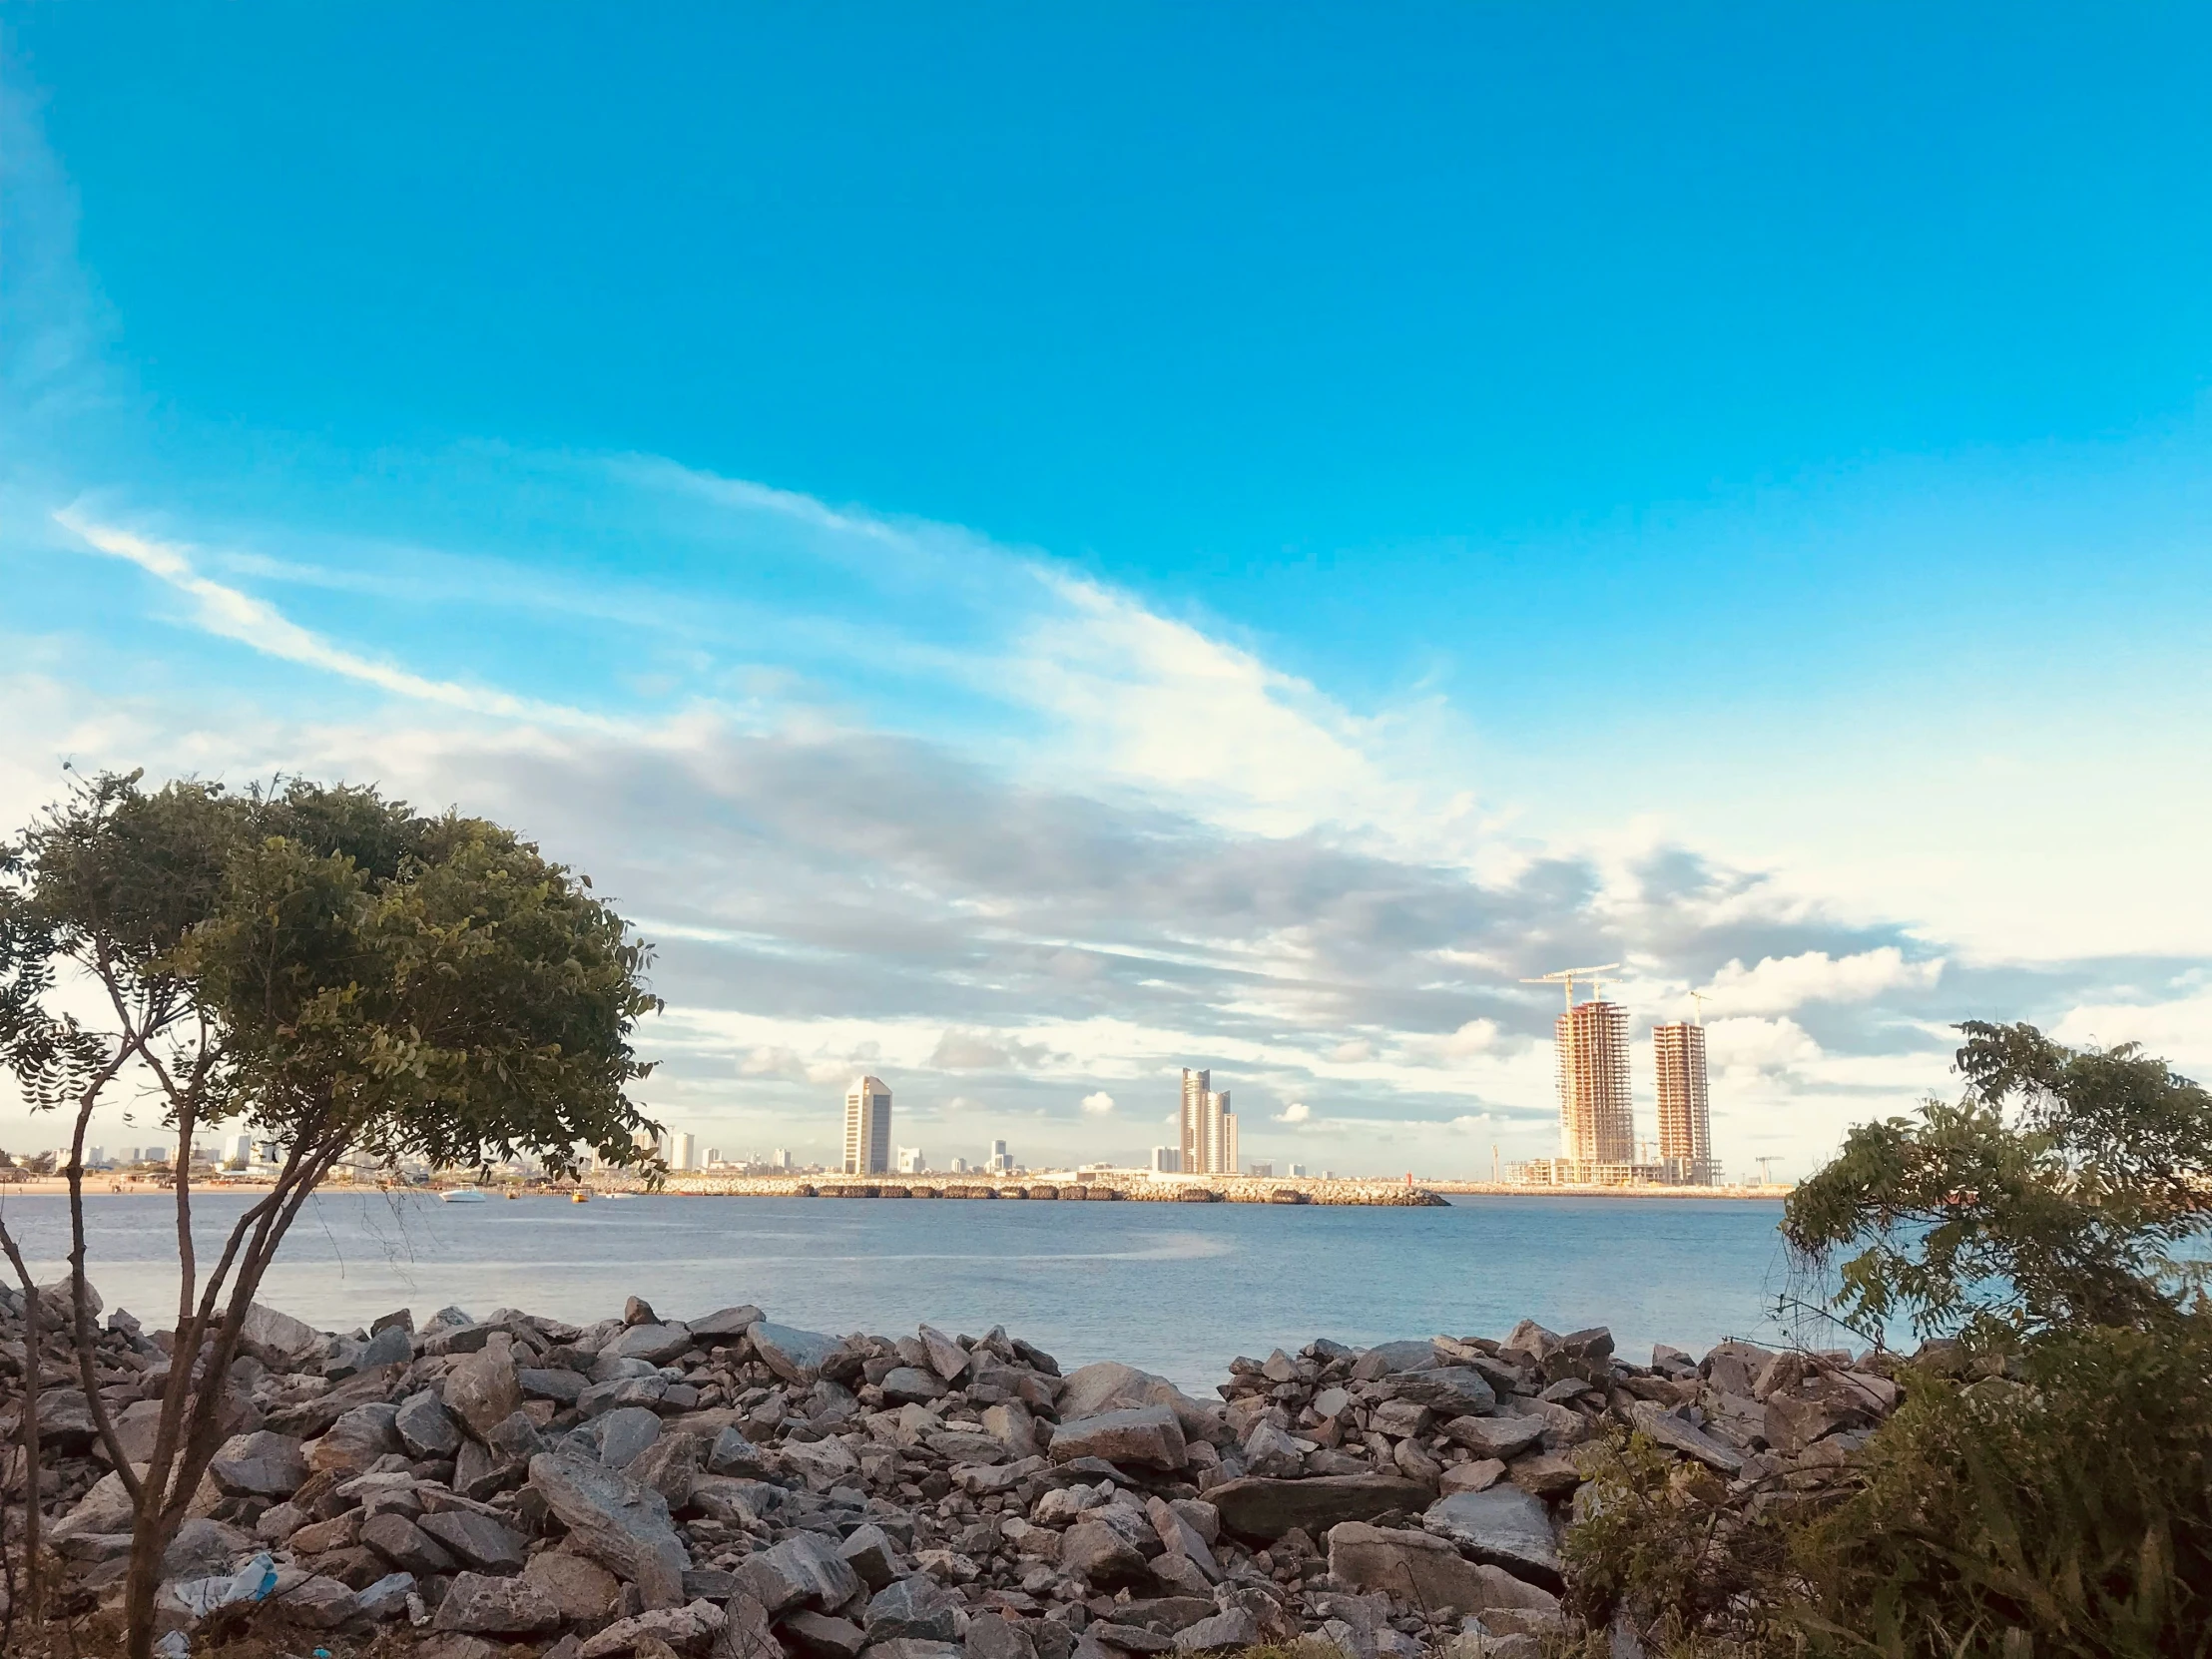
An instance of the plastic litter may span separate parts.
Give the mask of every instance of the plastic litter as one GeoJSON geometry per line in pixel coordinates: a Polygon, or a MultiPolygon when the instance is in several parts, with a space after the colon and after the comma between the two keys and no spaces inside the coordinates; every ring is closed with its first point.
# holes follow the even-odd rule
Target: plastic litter
{"type": "Polygon", "coordinates": [[[277,1571],[271,1554],[261,1551],[233,1575],[207,1578],[179,1583],[174,1588],[175,1597],[195,1619],[202,1619],[226,1607],[267,1599],[276,1590],[277,1571]]]}
{"type": "Polygon", "coordinates": [[[161,1659],[188,1659],[191,1649],[190,1638],[182,1630],[172,1630],[154,1643],[153,1652],[161,1659]]]}

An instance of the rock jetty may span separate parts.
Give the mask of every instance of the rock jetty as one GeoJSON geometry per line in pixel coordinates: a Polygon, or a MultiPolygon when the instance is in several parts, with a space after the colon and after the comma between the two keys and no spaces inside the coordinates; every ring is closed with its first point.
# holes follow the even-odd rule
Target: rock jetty
{"type": "MultiPolygon", "coordinates": [[[[1429,1187],[1389,1181],[1236,1175],[1156,1176],[1142,1172],[1106,1171],[1061,1178],[925,1175],[890,1178],[818,1175],[805,1178],[677,1174],[667,1177],[660,1191],[694,1196],[975,1201],[1223,1203],[1417,1208],[1448,1207],[1448,1200],[1429,1187]]],[[[594,1178],[602,1185],[624,1185],[644,1191],[644,1183],[615,1176],[594,1178]]]]}
{"type": "MultiPolygon", "coordinates": [[[[380,1634],[431,1659],[523,1653],[572,1659],[1140,1659],[1287,1643],[1316,1659],[1529,1659],[1562,1623],[1560,1536],[1573,1521],[1593,1442],[1609,1422],[1632,1427],[1722,1484],[1742,1513],[1800,1500],[1845,1477],[1850,1454],[1897,1400],[1886,1361],[1723,1344],[1701,1359],[1664,1347],[1632,1365],[1602,1328],[1559,1335],[1526,1321],[1500,1340],[1443,1335],[1357,1349],[1326,1340],[1234,1362],[1214,1400],[1110,1360],[1073,1369],[1007,1332],[832,1336],[787,1324],[748,1304],[676,1320],[633,1298],[620,1317],[581,1327],[520,1312],[442,1310],[418,1328],[405,1310],[339,1335],[258,1308],[227,1389],[225,1442],[164,1565],[163,1620],[188,1643],[214,1608],[279,1622],[337,1650],[380,1634]]],[[[50,1538],[74,1609],[119,1604],[130,1545],[128,1502],[100,1455],[65,1337],[52,1338],[41,1374],[50,1538]]],[[[151,1442],[166,1340],[119,1311],[99,1336],[98,1379],[128,1454],[151,1442]]],[[[22,1304],[0,1292],[0,1427],[13,1436],[23,1394],[22,1304]]]]}

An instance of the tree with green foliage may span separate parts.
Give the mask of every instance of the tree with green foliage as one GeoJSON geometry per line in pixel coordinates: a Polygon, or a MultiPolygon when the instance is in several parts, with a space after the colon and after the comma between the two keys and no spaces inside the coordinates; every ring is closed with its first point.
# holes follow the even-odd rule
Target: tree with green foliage
{"type": "Polygon", "coordinates": [[[1923,1336],[1961,1336],[1974,1345],[2000,1347],[2034,1333],[2072,1327],[2166,1328],[2198,1307],[2203,1264],[2178,1253],[2201,1242],[2212,1208],[2212,1094],[2131,1046],[2075,1051],[2028,1026],[1967,1022],[1956,1063],[1968,1086],[1959,1102],[1927,1101],[1917,1119],[1893,1118],[1854,1128],[1839,1156],[1792,1193],[1782,1227],[1787,1243],[1809,1265],[1839,1268],[1838,1315],[1873,1338],[1902,1316],[1923,1336]]]}
{"type": "Polygon", "coordinates": [[[1782,1231],[1805,1262],[1839,1271],[1838,1313],[1870,1332],[1903,1317],[1922,1335],[1961,1339],[1903,1372],[1907,1400],[1865,1450],[1862,1489],[1800,1532],[1792,1555],[1811,1594],[1802,1625],[1836,1650],[1908,1655],[2145,1655],[2212,1653],[2212,1323],[2196,1258],[2212,1208],[2212,1094],[2135,1048],[2070,1049],[2029,1026],[1970,1023],[1956,1062],[1968,1085],[1961,1101],[1855,1129],[1840,1156],[1791,1195],[1782,1231]]]}
{"type": "Polygon", "coordinates": [[[69,1114],[70,1299],[84,1385],[98,1432],[136,1507],[127,1612],[133,1659],[151,1653],[159,1564],[220,1441],[220,1396],[258,1288],[303,1204],[347,1154],[466,1167],[527,1153],[572,1174],[582,1148],[618,1165],[644,1161],[635,1132],[652,1128],[627,1091],[649,1071],[630,1046],[637,1020],[660,1005],[641,983],[649,952],[587,882],[498,825],[453,814],[424,818],[368,789],[295,783],[240,793],[189,781],[146,792],[137,774],[88,779],[0,851],[0,1056],[33,1107],[69,1114]],[[83,1207],[83,1144],[95,1110],[121,1086],[151,1087],[177,1145],[175,1200],[182,1277],[175,1338],[153,1452],[142,1467],[127,1460],[95,1384],[83,1207]],[[204,1278],[193,1239],[190,1155],[194,1134],[234,1119],[279,1150],[275,1185],[239,1218],[204,1278]],[[103,1015],[80,1012],[87,990],[103,1015]]]}

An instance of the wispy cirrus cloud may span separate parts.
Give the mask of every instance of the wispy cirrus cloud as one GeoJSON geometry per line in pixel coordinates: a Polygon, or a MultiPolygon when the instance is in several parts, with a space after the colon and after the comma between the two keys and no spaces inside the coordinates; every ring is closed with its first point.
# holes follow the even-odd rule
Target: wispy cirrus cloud
{"type": "Polygon", "coordinates": [[[191,621],[209,633],[247,646],[258,653],[352,680],[403,698],[493,717],[612,732],[623,729],[623,723],[575,709],[454,682],[435,680],[336,645],[289,620],[273,604],[199,572],[185,544],[161,541],[94,520],[66,507],[52,517],[96,551],[132,563],[192,601],[191,621]]]}

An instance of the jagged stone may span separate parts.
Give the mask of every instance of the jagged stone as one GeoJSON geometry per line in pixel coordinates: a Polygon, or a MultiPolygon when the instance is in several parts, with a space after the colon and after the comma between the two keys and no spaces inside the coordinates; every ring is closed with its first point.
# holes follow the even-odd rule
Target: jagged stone
{"type": "Polygon", "coordinates": [[[1426,1485],[1399,1475],[1380,1473],[1285,1479],[1246,1476],[1211,1487],[1205,1496],[1218,1510],[1223,1527],[1235,1535],[1269,1541],[1296,1527],[1316,1535],[1346,1520],[1370,1520],[1393,1510],[1411,1512],[1425,1508],[1434,1494],[1426,1485]]]}
{"type": "Polygon", "coordinates": [[[640,1324],[628,1328],[601,1352],[602,1358],[636,1359],[653,1366],[665,1365],[689,1351],[694,1341],[689,1327],[678,1324],[640,1324]]]}
{"type": "Polygon", "coordinates": [[[820,1378],[824,1367],[842,1346],[836,1339],[821,1334],[778,1325],[763,1321],[749,1328],[748,1337],[756,1353],[771,1371],[788,1382],[810,1385],[820,1378]]]}
{"type": "Polygon", "coordinates": [[[521,1405],[522,1397],[508,1339],[502,1335],[479,1352],[462,1358],[447,1375],[442,1387],[443,1402],[480,1438],[521,1405]]]}
{"type": "Polygon", "coordinates": [[[394,1567],[422,1578],[453,1571],[456,1562],[448,1551],[407,1516],[390,1510],[373,1516],[362,1523],[359,1534],[360,1541],[378,1553],[394,1567]]]}
{"type": "Polygon", "coordinates": [[[949,1644],[957,1634],[960,1599],[930,1576],[919,1573],[894,1581],[876,1592],[869,1600],[863,1618],[871,1647],[899,1639],[910,1639],[949,1644]]]}
{"type": "Polygon", "coordinates": [[[1176,1633],[1172,1640],[1173,1649],[1180,1653],[1195,1653],[1254,1646],[1259,1640],[1258,1623],[1251,1611],[1238,1607],[1196,1621],[1176,1633]]]}
{"type": "Polygon", "coordinates": [[[434,1389],[423,1389],[409,1396],[398,1405],[393,1418],[393,1429],[410,1455],[418,1459],[450,1457],[458,1450],[463,1437],[460,1425],[434,1389]]]}
{"type": "Polygon", "coordinates": [[[1460,1492],[1441,1498],[1421,1515],[1424,1529],[1446,1539],[1475,1560],[1490,1562],[1556,1593],[1563,1581],[1554,1532],[1546,1508],[1538,1498],[1512,1485],[1501,1485],[1477,1492],[1460,1492]]]}
{"type": "MultiPolygon", "coordinates": [[[[1634,1426],[1660,1445],[1694,1458],[1722,1474],[1734,1477],[1742,1472],[1743,1457],[1704,1433],[1683,1418],[1666,1411],[1654,1401],[1635,1400],[1629,1405],[1629,1416],[1634,1426]]],[[[1769,1414],[1772,1419],[1773,1401],[1769,1400],[1769,1414]]]]}
{"type": "Polygon", "coordinates": [[[303,1446],[303,1454],[310,1471],[343,1474],[366,1472],[385,1454],[403,1450],[402,1442],[394,1427],[396,1406],[378,1402],[358,1405],[340,1415],[321,1436],[303,1446]]]}
{"type": "Polygon", "coordinates": [[[560,1608],[544,1590],[525,1576],[497,1577],[466,1571],[456,1574],[438,1608],[432,1627],[436,1631],[486,1635],[534,1635],[554,1630],[563,1622],[560,1608]]]}
{"type": "Polygon", "coordinates": [[[597,1560],[627,1582],[636,1583],[649,1608],[681,1605],[683,1572],[692,1564],[688,1551],[672,1525],[664,1498],[619,1473],[550,1453],[541,1453],[528,1463],[529,1483],[569,1532],[572,1546],[597,1560]]]}
{"type": "Polygon", "coordinates": [[[770,1548],[750,1555],[736,1570],[740,1583],[773,1618],[800,1604],[826,1612],[840,1607],[860,1593],[861,1582],[853,1566],[838,1556],[836,1542],[818,1533],[800,1532],[770,1548]]]}
{"type": "Polygon", "coordinates": [[[623,1406],[606,1412],[597,1419],[601,1462],[610,1467],[623,1468],[655,1442],[661,1434],[662,1420],[659,1414],[643,1406],[623,1406]]]}
{"type": "Polygon", "coordinates": [[[419,1523],[422,1531],[442,1545],[467,1567],[481,1574],[505,1575],[520,1571],[524,1563],[524,1540],[493,1518],[467,1510],[455,1510],[425,1515],[419,1523]]]}
{"type": "Polygon", "coordinates": [[[228,1495],[286,1498],[302,1484],[310,1474],[302,1450],[302,1443],[297,1437],[269,1430],[259,1430],[227,1440],[210,1464],[209,1473],[218,1488],[228,1495]]]}
{"type": "Polygon", "coordinates": [[[1162,1469],[1182,1468],[1189,1460],[1183,1428],[1172,1408],[1155,1404],[1114,1409],[1061,1422],[1053,1431],[1049,1455],[1056,1463],[1090,1455],[1110,1462],[1162,1469]]]}
{"type": "Polygon", "coordinates": [[[522,1573],[548,1595],[567,1621],[588,1623],[604,1618],[620,1596],[620,1581],[596,1561],[568,1550],[547,1550],[530,1557],[522,1573]]]}
{"type": "Polygon", "coordinates": [[[858,1527],[844,1538],[837,1551],[864,1584],[872,1591],[881,1589],[898,1575],[898,1561],[896,1551],[889,1537],[879,1525],[868,1523],[858,1527]]]}
{"type": "Polygon", "coordinates": [[[1440,1431],[1448,1438],[1475,1452],[1478,1457],[1506,1461],[1541,1443],[1546,1429],[1545,1419],[1534,1416],[1497,1416],[1463,1415],[1446,1422],[1440,1431]]]}

